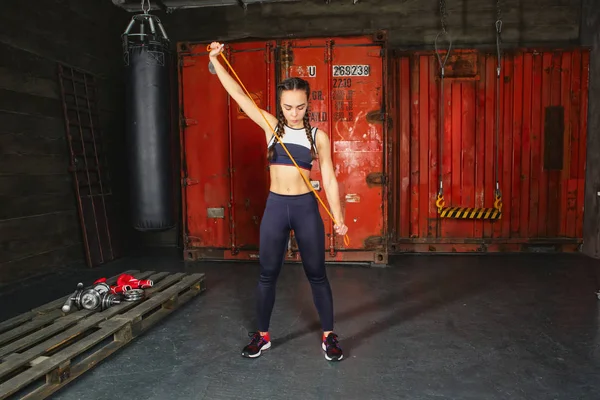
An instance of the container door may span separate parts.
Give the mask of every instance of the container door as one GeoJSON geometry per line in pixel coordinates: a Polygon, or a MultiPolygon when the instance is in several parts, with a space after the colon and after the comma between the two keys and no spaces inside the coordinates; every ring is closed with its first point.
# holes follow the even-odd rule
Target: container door
{"type": "Polygon", "coordinates": [[[584,198],[585,156],[589,52],[583,49],[542,51],[516,50],[502,56],[499,94],[496,89],[497,59],[496,53],[482,53],[469,49],[453,50],[446,66],[443,130],[438,126],[440,86],[438,61],[435,52],[417,52],[397,58],[395,95],[398,126],[393,164],[397,174],[393,179],[398,195],[394,198],[396,243],[392,248],[401,251],[434,251],[463,252],[549,250],[577,251],[581,242],[584,198]],[[435,203],[441,172],[446,206],[493,208],[496,170],[503,203],[501,220],[440,218],[435,203]]]}
{"type": "MultiPolygon", "coordinates": [[[[191,47],[180,60],[180,83],[182,87],[181,114],[182,179],[184,210],[184,239],[186,248],[202,248],[222,249],[230,246],[229,216],[229,182],[228,169],[229,159],[227,105],[227,95],[216,76],[211,74],[208,67],[208,56],[206,51],[199,51],[202,46],[191,47]]],[[[191,253],[185,255],[194,258],[191,253]]]]}
{"type": "MultiPolygon", "coordinates": [[[[182,168],[186,258],[191,259],[200,257],[233,258],[244,255],[239,250],[252,250],[255,255],[258,250],[260,221],[268,193],[268,172],[266,166],[266,144],[264,132],[243,113],[222,86],[217,76],[211,73],[206,44],[192,45],[182,44],[180,48],[180,74],[182,119],[181,126],[182,168]]],[[[269,97],[274,78],[270,68],[271,43],[253,42],[226,46],[225,56],[259,107],[269,110],[269,97]]],[[[220,58],[221,63],[227,68],[225,61],[220,58]]]]}
{"type": "MultiPolygon", "coordinates": [[[[231,168],[230,175],[232,182],[231,192],[233,232],[232,242],[237,250],[258,250],[260,234],[260,224],[269,191],[269,181],[267,157],[267,146],[264,132],[256,123],[249,119],[234,100],[230,99],[229,108],[229,132],[231,147],[231,168]]],[[[263,43],[242,43],[232,45],[229,61],[245,87],[258,107],[270,113],[270,94],[274,85],[274,77],[271,67],[271,45],[263,43]]]]}
{"type": "MultiPolygon", "coordinates": [[[[346,248],[343,238],[333,234],[333,223],[327,211],[320,207],[326,228],[326,247],[332,253],[338,250],[362,251],[367,250],[383,251],[385,245],[384,200],[385,179],[384,174],[384,125],[385,115],[384,102],[382,45],[367,37],[360,38],[312,39],[282,42],[280,50],[281,79],[297,76],[308,80],[311,86],[310,123],[326,132],[330,138],[333,164],[339,186],[342,208],[346,224],[349,228],[350,245],[346,248]]],[[[321,189],[318,193],[325,204],[329,207],[323,186],[319,166],[316,162],[310,179],[320,183],[321,189]]]]}

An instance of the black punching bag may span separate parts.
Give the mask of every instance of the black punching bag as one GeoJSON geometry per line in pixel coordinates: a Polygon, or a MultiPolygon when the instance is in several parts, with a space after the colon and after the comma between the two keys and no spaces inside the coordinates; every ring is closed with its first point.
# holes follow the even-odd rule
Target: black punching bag
{"type": "Polygon", "coordinates": [[[146,12],[133,17],[123,36],[126,79],[126,121],[127,151],[129,174],[130,210],[132,227],[139,231],[167,230],[175,225],[174,214],[172,155],[170,131],[170,82],[169,41],[159,20],[146,12]],[[133,30],[135,23],[139,23],[139,29],[133,30]]]}

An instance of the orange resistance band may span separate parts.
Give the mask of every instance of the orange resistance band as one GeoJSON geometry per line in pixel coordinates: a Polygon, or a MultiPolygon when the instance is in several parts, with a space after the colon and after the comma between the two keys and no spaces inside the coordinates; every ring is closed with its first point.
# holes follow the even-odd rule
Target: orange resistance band
{"type": "MultiPolygon", "coordinates": [[[[298,170],[308,186],[312,190],[319,201],[328,214],[337,226],[337,222],[331,213],[325,205],[315,190],[301,170],[279,136],[276,134],[274,129],[264,115],[261,110],[256,103],[245,87],[233,68],[223,54],[224,53],[219,53],[229,67],[248,96],[250,98],[261,114],[261,115],[267,124],[273,132],[274,135],[280,143],[298,170]]],[[[349,246],[349,238],[347,234],[344,237],[344,242],[346,246],[349,246]]],[[[207,49],[209,52],[212,50],[208,44],[207,49]]]]}

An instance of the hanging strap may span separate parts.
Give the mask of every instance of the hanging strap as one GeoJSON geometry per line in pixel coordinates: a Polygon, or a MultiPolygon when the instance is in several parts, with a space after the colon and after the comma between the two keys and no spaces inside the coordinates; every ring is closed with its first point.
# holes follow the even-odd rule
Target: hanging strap
{"type": "MultiPolygon", "coordinates": [[[[312,190],[318,200],[331,218],[333,222],[337,225],[338,223],[333,216],[319,196],[318,194],[310,182],[302,172],[300,168],[293,157],[290,153],[280,137],[276,134],[274,129],[271,125],[246,88],[239,77],[222,52],[220,54],[221,56],[236,78],[245,92],[252,101],[259,111],[261,115],[271,130],[272,130],[275,137],[280,143],[287,154],[300,173],[308,187],[312,190]]],[[[350,242],[347,233],[344,237],[344,242],[347,247],[350,242]]],[[[207,49],[209,52],[212,50],[208,44],[207,49]]]]}

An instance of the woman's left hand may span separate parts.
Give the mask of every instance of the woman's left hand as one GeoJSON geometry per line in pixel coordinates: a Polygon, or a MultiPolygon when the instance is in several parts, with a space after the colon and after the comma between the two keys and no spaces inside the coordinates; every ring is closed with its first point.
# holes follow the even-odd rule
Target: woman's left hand
{"type": "Polygon", "coordinates": [[[337,234],[343,236],[345,236],[348,230],[348,227],[342,222],[334,225],[334,228],[337,234]]]}

